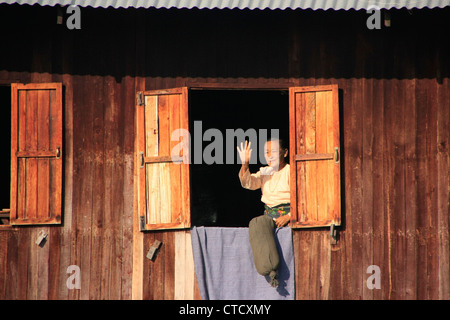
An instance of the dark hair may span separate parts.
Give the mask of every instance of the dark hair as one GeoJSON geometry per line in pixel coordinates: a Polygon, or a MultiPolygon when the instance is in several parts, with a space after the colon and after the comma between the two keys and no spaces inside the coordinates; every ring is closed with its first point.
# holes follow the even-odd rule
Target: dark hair
{"type": "Polygon", "coordinates": [[[289,145],[286,139],[283,138],[285,137],[280,137],[272,136],[266,141],[278,141],[280,146],[280,149],[289,149],[289,145]]]}

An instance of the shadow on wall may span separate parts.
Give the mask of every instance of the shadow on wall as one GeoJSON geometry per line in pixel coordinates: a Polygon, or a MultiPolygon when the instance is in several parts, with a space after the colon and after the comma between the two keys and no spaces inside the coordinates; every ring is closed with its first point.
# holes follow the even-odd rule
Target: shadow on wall
{"type": "Polygon", "coordinates": [[[56,24],[57,7],[0,4],[0,27],[7,27],[7,31],[2,36],[2,47],[8,49],[0,51],[0,70],[49,73],[53,74],[112,75],[117,81],[126,76],[141,76],[155,78],[259,78],[266,79],[313,78],[317,79],[380,78],[436,78],[440,79],[448,77],[450,73],[447,58],[450,53],[446,45],[449,7],[441,9],[390,9],[392,26],[378,30],[369,30],[365,24],[369,14],[364,10],[337,11],[329,10],[255,10],[143,9],[81,8],[82,22],[81,30],[70,30],[63,24],[56,24]]]}

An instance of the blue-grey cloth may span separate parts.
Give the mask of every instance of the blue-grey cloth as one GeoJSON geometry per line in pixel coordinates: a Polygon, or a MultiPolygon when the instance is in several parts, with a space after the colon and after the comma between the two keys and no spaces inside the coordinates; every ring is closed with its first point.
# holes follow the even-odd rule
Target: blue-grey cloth
{"type": "Polygon", "coordinates": [[[255,267],[249,240],[249,228],[203,227],[192,227],[191,232],[195,271],[202,300],[293,300],[295,295],[294,256],[293,252],[292,231],[290,227],[276,228],[275,233],[275,239],[280,257],[280,265],[278,271],[279,286],[275,288],[270,285],[270,277],[258,274],[255,267]]]}

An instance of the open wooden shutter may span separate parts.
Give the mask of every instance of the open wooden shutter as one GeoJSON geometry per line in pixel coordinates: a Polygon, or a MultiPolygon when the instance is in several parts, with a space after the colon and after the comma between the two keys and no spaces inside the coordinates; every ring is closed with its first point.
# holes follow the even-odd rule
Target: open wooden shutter
{"type": "Polygon", "coordinates": [[[341,221],[340,171],[339,116],[338,89],[337,85],[327,85],[329,86],[297,87],[290,88],[290,153],[291,185],[297,187],[291,189],[291,226],[295,228],[306,227],[317,227],[335,225],[340,225],[341,221]]]}
{"type": "Polygon", "coordinates": [[[62,117],[62,83],[43,83],[41,84],[12,84],[11,141],[11,209],[10,223],[16,225],[43,224],[57,224],[61,222],[62,200],[62,117]]]}
{"type": "Polygon", "coordinates": [[[137,118],[137,160],[139,165],[138,174],[138,210],[141,220],[141,230],[173,229],[190,227],[190,200],[189,177],[189,166],[187,150],[189,139],[181,138],[171,141],[172,131],[180,129],[188,130],[188,88],[176,88],[165,90],[139,92],[137,98],[138,103],[137,118]],[[186,148],[179,153],[179,161],[174,162],[171,156],[172,150],[181,143],[187,143],[186,148]],[[182,158],[187,161],[181,162],[182,158]]]}

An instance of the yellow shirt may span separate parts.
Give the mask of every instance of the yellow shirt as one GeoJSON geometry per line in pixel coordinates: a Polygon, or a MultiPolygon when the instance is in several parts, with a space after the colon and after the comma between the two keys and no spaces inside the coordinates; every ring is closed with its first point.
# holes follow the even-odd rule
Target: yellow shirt
{"type": "Polygon", "coordinates": [[[263,167],[256,173],[251,174],[249,170],[243,173],[241,168],[239,176],[242,187],[251,190],[255,190],[261,188],[262,193],[261,200],[262,202],[271,207],[285,203],[290,203],[290,167],[287,163],[282,169],[276,172],[269,166],[263,167]]]}

